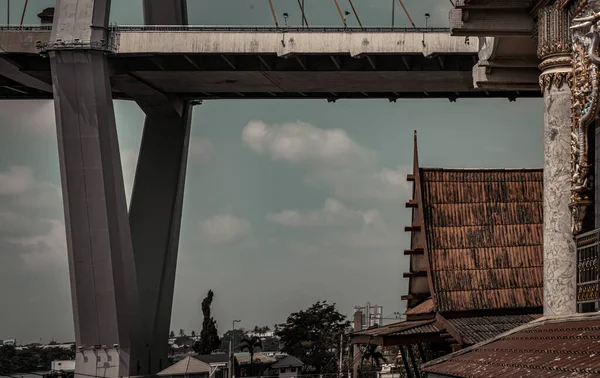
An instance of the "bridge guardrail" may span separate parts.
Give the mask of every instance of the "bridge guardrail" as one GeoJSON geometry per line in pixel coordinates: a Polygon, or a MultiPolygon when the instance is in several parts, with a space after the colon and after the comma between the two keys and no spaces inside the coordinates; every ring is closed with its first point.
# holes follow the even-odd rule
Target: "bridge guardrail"
{"type": "MultiPolygon", "coordinates": [[[[434,27],[421,28],[391,27],[307,27],[285,27],[263,26],[197,26],[193,25],[185,26],[157,25],[148,26],[144,25],[111,25],[109,29],[116,32],[125,31],[153,31],[162,32],[166,31],[183,32],[260,32],[268,33],[277,32],[312,33],[343,32],[353,33],[362,32],[374,33],[389,32],[416,33],[450,33],[450,28],[434,27]]],[[[25,31],[51,31],[52,25],[37,25],[15,26],[0,25],[0,31],[12,31],[16,32],[25,31]]]]}

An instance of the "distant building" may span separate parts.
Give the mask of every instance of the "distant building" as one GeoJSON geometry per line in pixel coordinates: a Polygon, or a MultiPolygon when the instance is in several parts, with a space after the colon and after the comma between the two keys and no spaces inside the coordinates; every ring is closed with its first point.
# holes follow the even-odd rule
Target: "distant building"
{"type": "Polygon", "coordinates": [[[8,339],[4,340],[0,340],[0,346],[16,346],[16,340],[14,339],[8,339]]]}
{"type": "Polygon", "coordinates": [[[189,356],[163,370],[157,374],[160,377],[175,377],[180,378],[184,377],[203,378],[208,378],[214,372],[210,365],[193,357],[189,356]]]}
{"type": "Polygon", "coordinates": [[[66,373],[75,371],[75,360],[56,360],[51,362],[51,370],[57,372],[61,371],[66,373]]]}
{"type": "Polygon", "coordinates": [[[40,18],[42,26],[43,25],[52,24],[53,22],[54,13],[55,9],[54,7],[48,7],[38,14],[39,19],[40,18]]]}
{"type": "Polygon", "coordinates": [[[220,354],[198,355],[194,357],[201,361],[210,365],[212,370],[212,378],[227,378],[229,373],[230,359],[229,354],[221,353],[220,354]]]}
{"type": "Polygon", "coordinates": [[[295,378],[301,374],[304,363],[298,359],[292,356],[288,355],[271,366],[271,369],[277,370],[280,378],[295,378]]]}

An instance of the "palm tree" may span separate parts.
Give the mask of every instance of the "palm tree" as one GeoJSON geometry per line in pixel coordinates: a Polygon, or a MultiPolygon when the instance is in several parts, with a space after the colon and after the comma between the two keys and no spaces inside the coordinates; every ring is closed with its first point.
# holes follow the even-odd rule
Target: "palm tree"
{"type": "Polygon", "coordinates": [[[191,337],[194,338],[196,337],[196,332],[194,331],[191,332],[191,337]]]}
{"type": "Polygon", "coordinates": [[[180,337],[184,337],[185,335],[185,331],[182,329],[180,329],[179,334],[180,337]]]}
{"type": "Polygon", "coordinates": [[[254,363],[254,355],[256,351],[262,349],[262,342],[260,338],[261,337],[254,336],[253,337],[245,338],[242,339],[240,344],[240,348],[242,351],[246,350],[249,352],[250,356],[250,364],[251,370],[254,363]]]}
{"type": "Polygon", "coordinates": [[[381,351],[381,346],[374,344],[368,344],[365,350],[363,351],[361,361],[361,368],[365,360],[370,360],[374,364],[377,369],[381,366],[381,361],[387,362],[381,351]]]}

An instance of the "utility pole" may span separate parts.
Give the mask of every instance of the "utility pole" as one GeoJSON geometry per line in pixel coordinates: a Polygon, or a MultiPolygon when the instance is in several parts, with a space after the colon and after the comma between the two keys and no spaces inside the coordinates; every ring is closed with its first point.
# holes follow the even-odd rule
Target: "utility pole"
{"type": "MultiPolygon", "coordinates": [[[[232,362],[233,362],[233,358],[231,358],[230,363],[231,367],[230,365],[228,375],[229,378],[233,378],[233,366],[234,366],[232,362]]],[[[232,342],[230,339],[229,346],[229,352],[230,356],[233,356],[232,347],[232,342]]]]}
{"type": "Polygon", "coordinates": [[[340,336],[340,346],[339,365],[339,377],[342,378],[343,376],[343,333],[341,333],[340,336]]]}
{"type": "Polygon", "coordinates": [[[230,343],[231,348],[230,346],[231,355],[230,353],[231,361],[231,378],[235,378],[235,374],[234,370],[235,366],[235,323],[240,322],[242,321],[240,320],[233,320],[232,323],[232,340],[230,343]]]}

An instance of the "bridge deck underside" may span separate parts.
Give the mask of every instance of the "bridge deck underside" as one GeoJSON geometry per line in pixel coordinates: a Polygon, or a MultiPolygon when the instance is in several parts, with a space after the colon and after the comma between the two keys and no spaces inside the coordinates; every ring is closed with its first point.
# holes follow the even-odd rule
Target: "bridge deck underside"
{"type": "MultiPolygon", "coordinates": [[[[229,99],[318,98],[322,99],[365,98],[414,98],[541,97],[540,91],[482,91],[473,89],[472,68],[476,60],[476,54],[424,56],[420,54],[370,55],[357,58],[349,55],[302,55],[278,56],[274,54],[228,55],[218,54],[143,54],[127,55],[119,54],[110,57],[112,75],[113,97],[117,99],[131,99],[136,92],[150,90],[176,95],[188,99],[229,99]]],[[[3,58],[9,60],[23,72],[47,83],[52,83],[48,58],[34,54],[2,54],[3,58]]],[[[0,75],[0,99],[35,99],[52,98],[52,94],[24,86],[0,75]]]]}

